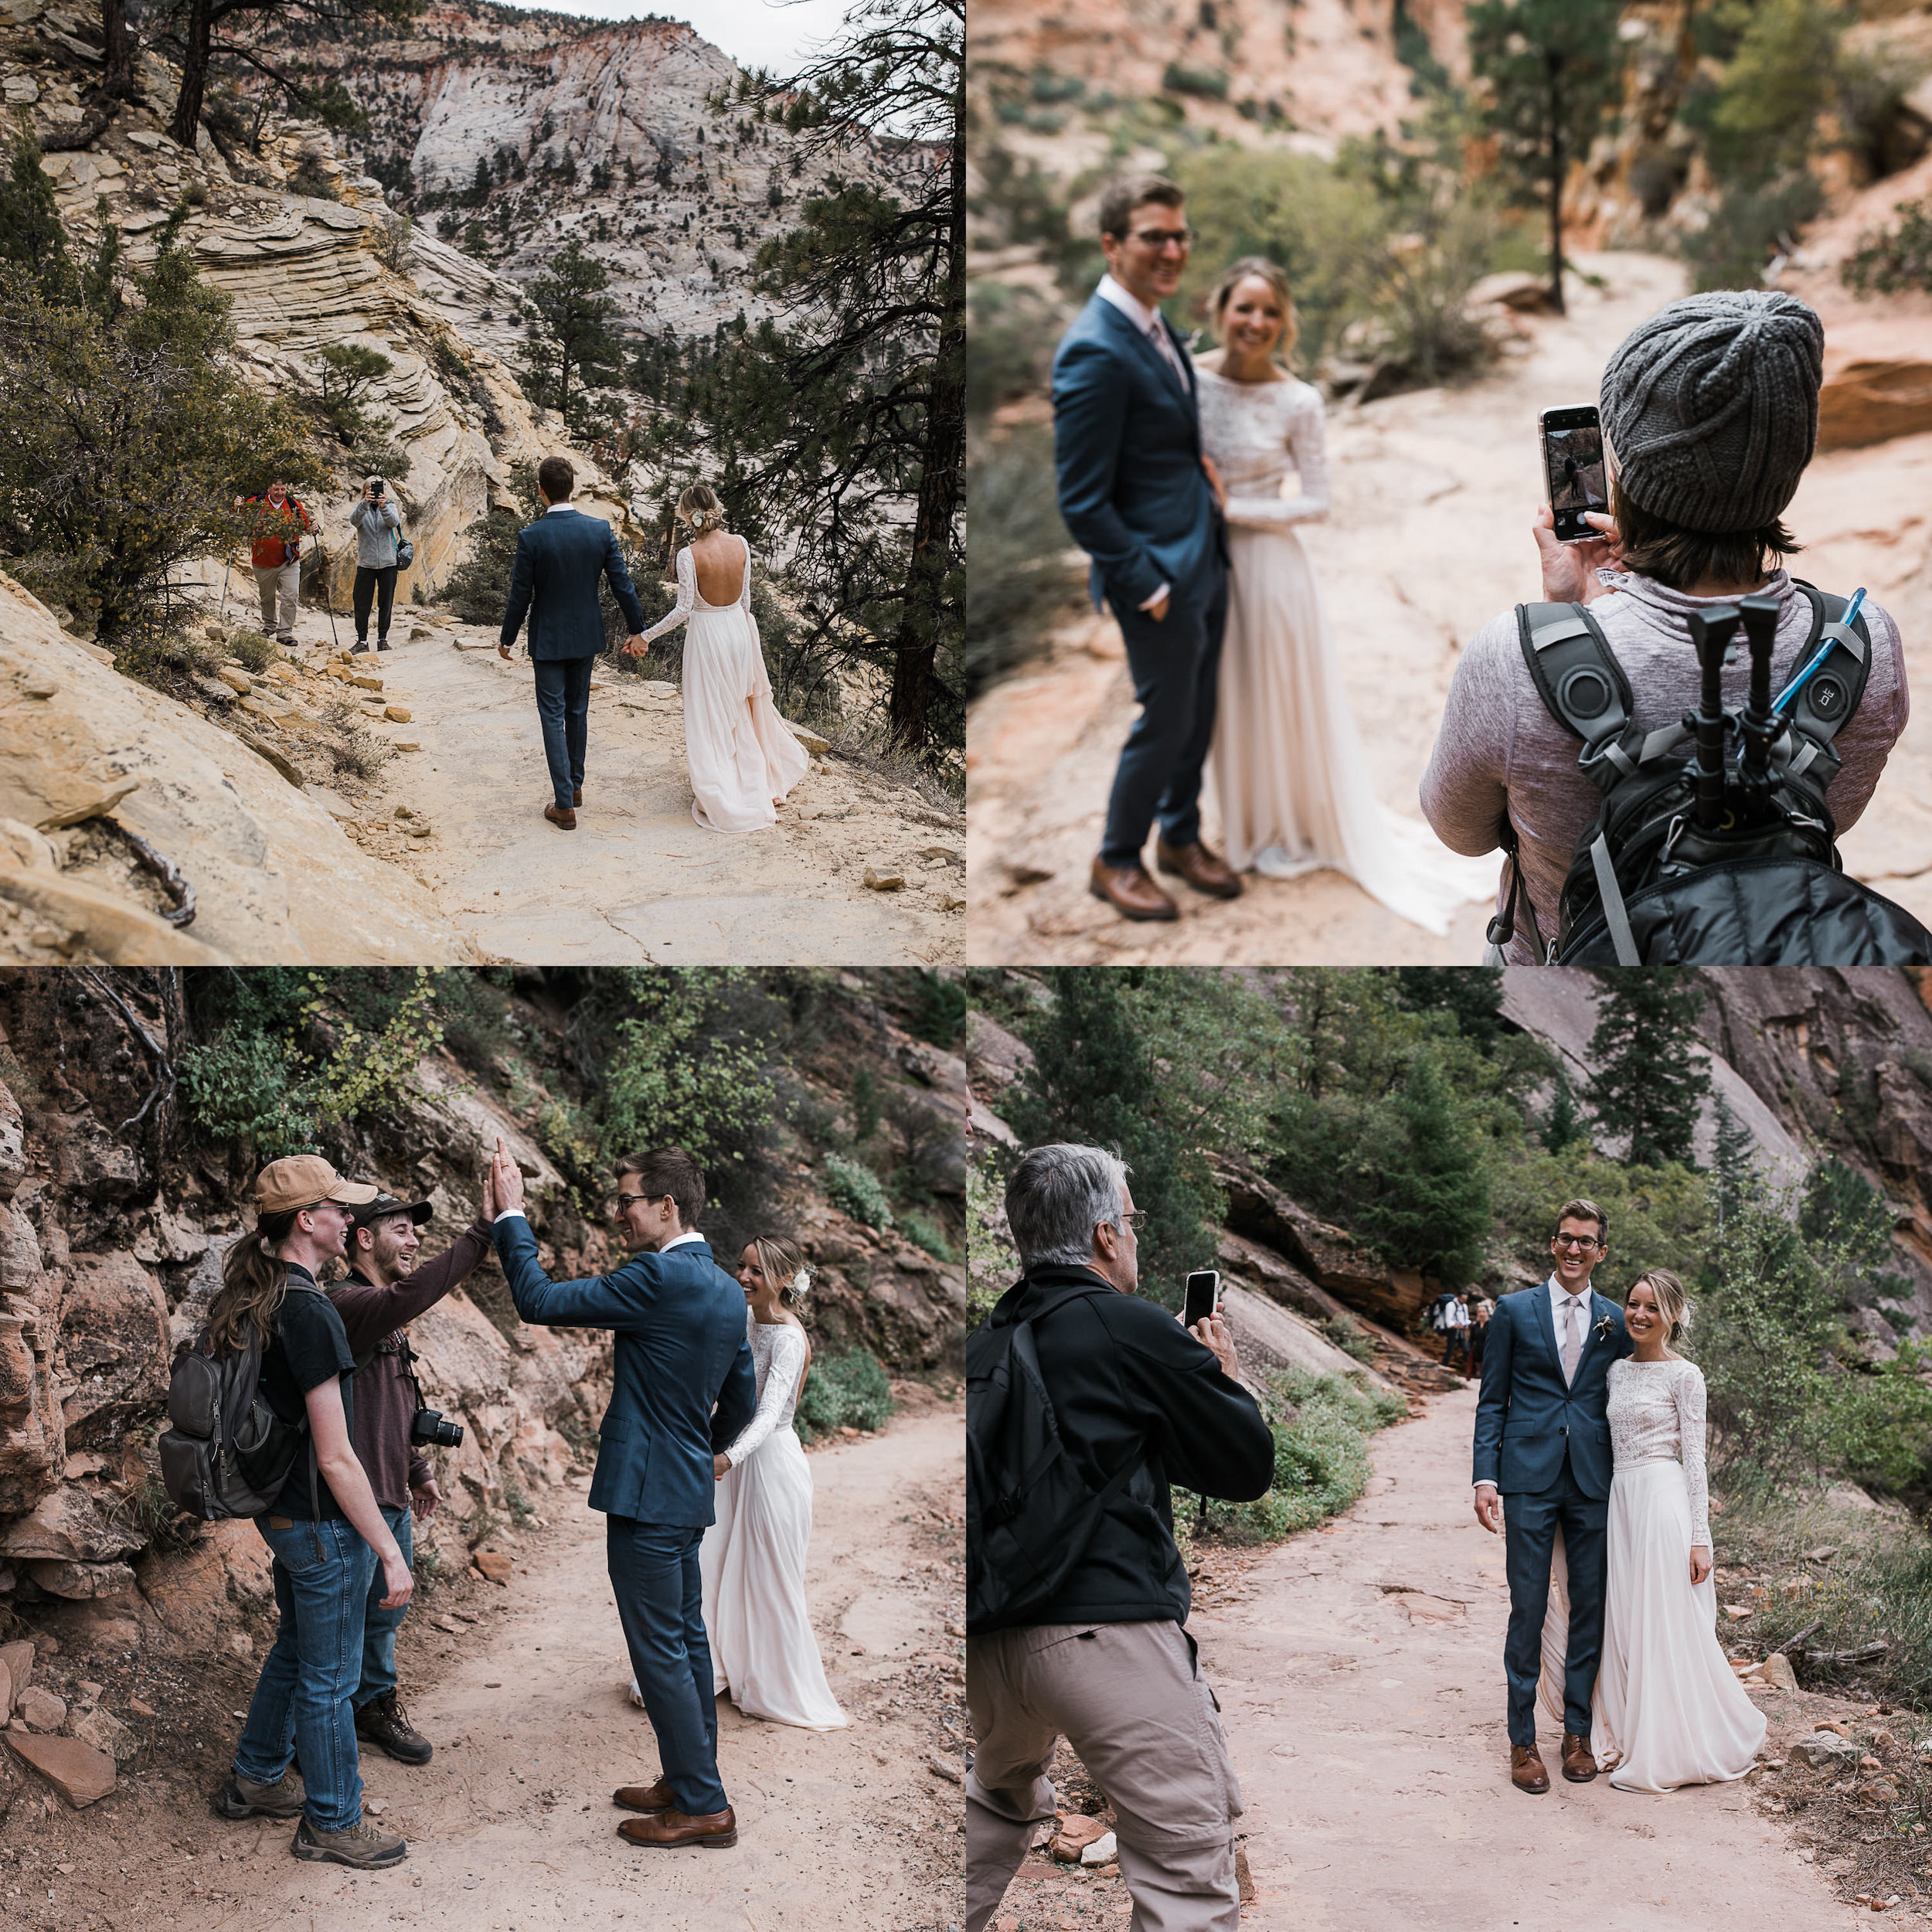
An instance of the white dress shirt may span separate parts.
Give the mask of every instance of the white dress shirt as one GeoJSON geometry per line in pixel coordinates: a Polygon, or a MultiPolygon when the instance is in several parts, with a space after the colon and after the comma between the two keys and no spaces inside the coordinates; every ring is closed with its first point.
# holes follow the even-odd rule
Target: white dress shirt
{"type": "MultiPolygon", "coordinates": [[[[1121,311],[1151,342],[1186,393],[1190,387],[1172,338],[1156,309],[1151,308],[1108,274],[1103,275],[1097,290],[1097,295],[1121,311]]],[[[1171,586],[1165,581],[1138,607],[1145,611],[1168,597],[1171,586]]]]}

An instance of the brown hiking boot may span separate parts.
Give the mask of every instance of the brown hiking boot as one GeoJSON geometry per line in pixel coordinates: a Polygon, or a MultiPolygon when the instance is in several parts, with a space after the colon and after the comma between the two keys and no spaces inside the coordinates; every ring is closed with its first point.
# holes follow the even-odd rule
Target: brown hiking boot
{"type": "Polygon", "coordinates": [[[1090,889],[1094,896],[1109,903],[1120,915],[1131,920],[1173,920],[1179,917],[1177,905],[1152,879],[1141,866],[1113,866],[1096,856],[1090,870],[1090,889]]]}
{"type": "Polygon", "coordinates": [[[273,1784],[261,1784],[234,1773],[213,1800],[213,1807],[222,1817],[239,1821],[253,1816],[285,1818],[301,1815],[305,1801],[305,1791],[301,1777],[291,1768],[273,1784]]]}
{"type": "Polygon", "coordinates": [[[624,1821],[619,1826],[620,1835],[634,1844],[665,1849],[696,1846],[707,1849],[726,1849],[737,1843],[735,1815],[729,1805],[720,1814],[692,1818],[675,1809],[624,1821]]]}
{"type": "Polygon", "coordinates": [[[1197,890],[1216,898],[1231,899],[1241,896],[1243,889],[1240,878],[1223,861],[1198,842],[1185,847],[1172,847],[1163,838],[1156,838],[1155,862],[1162,871],[1181,877],[1197,890]]]}
{"type": "Polygon", "coordinates": [[[1519,1789],[1529,1793],[1546,1793],[1550,1787],[1546,1769],[1535,1746],[1511,1747],[1511,1781],[1519,1789]]]}
{"type": "Polygon", "coordinates": [[[393,1692],[369,1700],[355,1711],[355,1730],[357,1736],[375,1743],[392,1757],[407,1764],[420,1765],[429,1762],[434,1750],[430,1741],[413,1730],[393,1692]]]}
{"type": "Polygon", "coordinates": [[[403,1862],[407,1857],[407,1844],[400,1835],[385,1830],[364,1818],[344,1832],[330,1832],[318,1829],[304,1816],[291,1845],[294,1857],[311,1862],[331,1862],[359,1869],[384,1869],[403,1862]]]}
{"type": "Polygon", "coordinates": [[[543,816],[549,821],[561,829],[569,831],[576,829],[577,821],[575,811],[571,808],[560,808],[553,802],[544,808],[543,816]]]}
{"type": "Polygon", "coordinates": [[[634,1811],[648,1814],[664,1812],[676,1808],[667,1782],[662,1777],[648,1785],[628,1785],[620,1788],[613,1794],[613,1804],[634,1811]]]}
{"type": "Polygon", "coordinates": [[[1566,1731],[1562,1740],[1561,1762],[1563,1774],[1566,1781],[1580,1783],[1590,1781],[1597,1775],[1597,1769],[1588,1738],[1566,1731]]]}

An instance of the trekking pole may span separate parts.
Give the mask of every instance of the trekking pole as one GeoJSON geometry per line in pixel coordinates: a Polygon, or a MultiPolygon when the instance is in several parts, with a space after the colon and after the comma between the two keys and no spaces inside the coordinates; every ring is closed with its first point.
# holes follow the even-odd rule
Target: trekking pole
{"type": "Polygon", "coordinates": [[[1720,604],[1689,615],[1688,623],[1702,672],[1699,710],[1686,721],[1695,730],[1697,750],[1696,791],[1697,821],[1701,830],[1716,831],[1722,822],[1725,725],[1720,674],[1742,614],[1734,605],[1720,604]]]}
{"type": "Polygon", "coordinates": [[[339,639],[336,629],[328,582],[329,559],[326,551],[318,541],[317,547],[323,563],[322,580],[323,599],[331,624],[332,646],[339,655],[339,639]]]}
{"type": "Polygon", "coordinates": [[[1739,607],[1750,650],[1751,667],[1747,706],[1742,721],[1743,736],[1743,774],[1747,783],[1760,786],[1768,783],[1769,750],[1781,727],[1781,719],[1771,705],[1770,666],[1781,605],[1775,597],[1759,594],[1740,598],[1739,607]]]}

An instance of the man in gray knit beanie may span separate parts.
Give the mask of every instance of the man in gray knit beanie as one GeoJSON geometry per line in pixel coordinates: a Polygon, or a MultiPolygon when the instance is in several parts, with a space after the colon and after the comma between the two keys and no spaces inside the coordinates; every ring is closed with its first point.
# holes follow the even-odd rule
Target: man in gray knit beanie
{"type": "Polygon", "coordinates": [[[1600,407],[1603,430],[1614,454],[1621,495],[1652,514],[1688,530],[1713,533],[1754,530],[1770,524],[1790,502],[1815,448],[1824,330],[1818,315],[1801,301],[1784,293],[1718,291],[1673,301],[1635,328],[1613,354],[1601,378],[1600,407]]]}

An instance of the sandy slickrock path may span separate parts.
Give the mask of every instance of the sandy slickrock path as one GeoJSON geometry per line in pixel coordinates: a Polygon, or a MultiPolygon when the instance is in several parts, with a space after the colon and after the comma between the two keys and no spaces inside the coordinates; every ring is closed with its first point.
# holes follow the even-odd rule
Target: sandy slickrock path
{"type": "MultiPolygon", "coordinates": [[[[396,753],[369,787],[312,788],[366,852],[398,864],[451,930],[496,960],[547,964],[934,964],[956,955],[963,923],[962,845],[957,821],[854,764],[817,757],[769,829],[731,836],[709,832],[692,820],[680,701],[599,664],[591,691],[584,804],[574,832],[559,832],[540,816],[550,796],[528,655],[499,658],[493,632],[398,608],[389,652],[355,656],[354,672],[383,680],[379,702],[367,706],[372,735],[420,748],[396,753]],[[866,869],[903,878],[902,889],[876,892],[862,884],[866,869]],[[427,839],[410,838],[399,804],[431,827],[427,839]],[[407,723],[384,719],[389,706],[408,711],[407,723]]],[[[352,624],[304,604],[299,616],[298,657],[318,667],[353,639],[352,624]]],[[[243,617],[247,600],[236,592],[227,600],[230,616],[243,617]]]]}
{"type": "Polygon", "coordinates": [[[1751,1804],[1747,1784],[1699,1787],[1662,1797],[1616,1791],[1604,1777],[1579,1787],[1560,1778],[1554,1731],[1540,1738],[1552,1790],[1532,1798],[1509,1784],[1502,1651],[1508,1607],[1502,1543],[1475,1522],[1468,1481],[1474,1387],[1430,1400],[1425,1416],[1378,1436],[1369,1492],[1342,1520],[1274,1550],[1191,1626],[1219,1697],[1247,1808],[1241,1823],[1258,1895],[1243,1923],[1301,1932],[1383,1932],[1393,1927],[1479,1932],[1519,1926],[1539,1932],[1806,1932],[1864,1922],[1751,1804]]]}
{"type": "Polygon", "coordinates": [[[828,1677],[852,1726],[822,1735],[749,1719],[720,1700],[720,1771],[739,1818],[740,1843],[730,1851],[642,1850],[617,1838],[613,1787],[656,1775],[656,1750],[646,1716],[630,1702],[623,1643],[604,1566],[604,1519],[584,1505],[585,1478],[553,1502],[549,1528],[523,1545],[498,1617],[437,1646],[438,1662],[403,1663],[406,1709],[437,1749],[429,1766],[411,1768],[366,1747],[361,1764],[368,1795],[411,1845],[405,1865],[371,1875],[291,1857],[291,1823],[259,1820],[236,1825],[188,1806],[185,1838],[138,1862],[108,1845],[74,1886],[70,1906],[106,1906],[111,1924],[213,1928],[277,1923],[321,1932],[461,1925],[465,1932],[943,1932],[961,1920],[961,1789],[929,1770],[930,1757],[961,1761],[959,1566],[964,1433],[957,1403],[896,1420],[878,1435],[814,1452],[815,1523],[807,1587],[828,1677]],[[132,1869],[117,1883],[117,1855],[132,1869]]]}
{"type": "MultiPolygon", "coordinates": [[[[1683,265],[1642,253],[1604,253],[1582,260],[1607,286],[1568,281],[1569,315],[1526,321],[1526,348],[1468,387],[1413,393],[1330,413],[1328,442],[1335,506],[1328,523],[1301,526],[1335,638],[1377,795],[1395,810],[1419,818],[1417,796],[1460,648],[1488,617],[1541,593],[1527,526],[1540,499],[1534,427],[1539,408],[1595,400],[1603,360],[1636,323],[1685,291],[1683,265]]],[[[1454,964],[1479,960],[1488,908],[1471,903],[1441,939],[1395,918],[1341,875],[1327,871],[1287,883],[1249,876],[1242,900],[1210,902],[1174,881],[1183,917],[1168,926],[1129,924],[1089,895],[1087,881],[1114,767],[1135,709],[1116,627],[1088,613],[1069,621],[1051,655],[983,696],[969,719],[968,957],[977,962],[1454,964]]],[[[1912,679],[1932,669],[1932,437],[1921,434],[1817,457],[1785,519],[1808,547],[1794,564],[1798,573],[1844,594],[1862,583],[1902,623],[1912,679]]],[[[1932,920],[1932,716],[1914,719],[1866,818],[1844,841],[1846,868],[1932,920]]],[[[1216,839],[1210,784],[1208,838],[1216,839]]]]}

